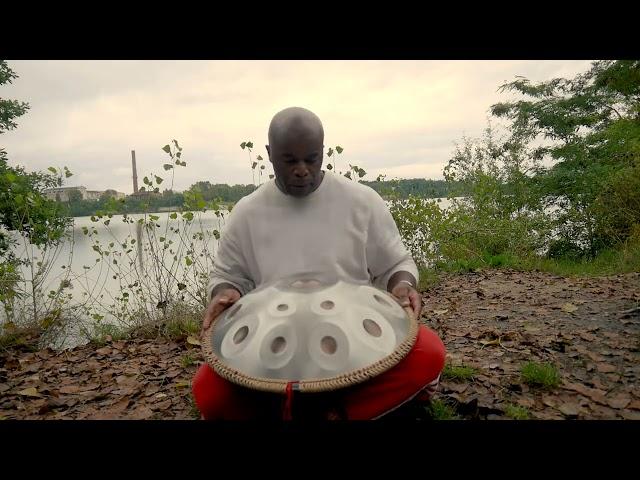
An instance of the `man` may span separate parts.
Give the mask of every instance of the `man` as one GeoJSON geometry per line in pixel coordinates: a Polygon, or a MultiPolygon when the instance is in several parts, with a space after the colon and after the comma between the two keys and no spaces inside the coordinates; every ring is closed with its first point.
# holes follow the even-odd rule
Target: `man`
{"type": "MultiPolygon", "coordinates": [[[[410,306],[419,316],[422,296],[416,291],[418,276],[417,268],[403,244],[396,225],[382,198],[373,189],[322,170],[324,133],[321,121],[314,113],[302,108],[288,108],[276,114],[269,127],[267,151],[276,177],[238,202],[229,216],[216,257],[209,287],[211,301],[205,314],[202,328],[207,328],[215,317],[245,294],[263,284],[306,272],[328,272],[352,283],[370,283],[391,293],[402,306],[410,306]]],[[[427,395],[434,389],[444,364],[445,348],[434,332],[422,326],[413,350],[395,367],[365,383],[347,388],[340,392],[340,408],[347,419],[370,419],[379,417],[418,395],[427,395]]],[[[197,406],[205,419],[245,419],[254,417],[265,397],[224,380],[205,363],[198,371],[193,382],[193,391],[197,406]]]]}

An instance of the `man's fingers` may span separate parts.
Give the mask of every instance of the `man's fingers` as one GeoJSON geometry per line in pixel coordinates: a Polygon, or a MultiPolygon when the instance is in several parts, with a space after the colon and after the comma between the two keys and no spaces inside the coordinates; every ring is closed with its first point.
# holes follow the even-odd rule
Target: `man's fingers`
{"type": "Polygon", "coordinates": [[[422,308],[421,302],[422,298],[420,294],[416,291],[411,292],[411,301],[412,307],[416,315],[419,315],[421,312],[421,306],[422,308]]]}
{"type": "Polygon", "coordinates": [[[411,305],[411,301],[410,301],[409,297],[405,296],[400,296],[394,295],[395,298],[399,305],[403,307],[406,307],[411,305]]]}
{"type": "Polygon", "coordinates": [[[240,296],[237,292],[234,292],[230,295],[223,295],[218,298],[210,303],[205,314],[203,322],[203,330],[207,329],[215,318],[231,304],[238,300],[240,296]]]}

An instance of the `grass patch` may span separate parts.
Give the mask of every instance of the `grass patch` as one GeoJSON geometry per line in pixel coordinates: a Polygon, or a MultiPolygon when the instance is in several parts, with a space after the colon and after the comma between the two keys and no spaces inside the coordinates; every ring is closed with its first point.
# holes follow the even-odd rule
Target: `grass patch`
{"type": "Polygon", "coordinates": [[[549,389],[557,387],[560,382],[560,376],[558,371],[555,366],[549,363],[544,363],[528,362],[521,367],[521,375],[524,382],[535,387],[541,387],[549,389]]]}
{"type": "Polygon", "coordinates": [[[161,334],[170,339],[174,339],[186,336],[198,335],[201,328],[201,319],[199,315],[198,317],[192,316],[180,317],[168,318],[163,324],[161,328],[161,334]]]}
{"type": "Polygon", "coordinates": [[[618,250],[604,250],[595,257],[591,259],[570,259],[560,258],[556,259],[536,258],[521,260],[521,268],[529,270],[538,270],[564,276],[597,276],[636,272],[640,270],[640,247],[636,246],[632,246],[618,250]]]}
{"type": "Polygon", "coordinates": [[[94,328],[93,334],[90,340],[92,343],[101,346],[107,344],[110,340],[115,341],[126,339],[132,334],[130,329],[123,328],[112,324],[97,324],[94,328]]]}
{"type": "Polygon", "coordinates": [[[172,310],[168,311],[164,318],[157,322],[152,324],[144,324],[136,329],[136,335],[151,339],[161,337],[170,340],[178,340],[183,339],[189,336],[198,336],[202,326],[202,312],[176,305],[172,310]]]}
{"type": "Polygon", "coordinates": [[[443,401],[439,399],[432,399],[429,404],[426,408],[427,412],[433,420],[454,420],[459,418],[456,414],[454,408],[443,401]]]}
{"type": "Polygon", "coordinates": [[[7,324],[0,327],[0,350],[19,349],[30,351],[38,351],[38,339],[41,333],[40,329],[32,327],[17,327],[12,324],[7,324]]]}
{"type": "Polygon", "coordinates": [[[189,352],[188,352],[182,356],[180,360],[180,363],[183,368],[186,368],[191,366],[194,365],[196,361],[196,357],[189,352]]]}
{"type": "Polygon", "coordinates": [[[516,420],[525,420],[529,419],[529,410],[524,407],[510,404],[505,407],[505,414],[509,417],[516,420]]]}
{"type": "Polygon", "coordinates": [[[438,283],[439,272],[456,273],[467,273],[486,268],[503,268],[521,271],[537,271],[546,272],[562,276],[601,276],[636,272],[640,270],[640,244],[632,241],[616,249],[607,249],[600,252],[593,258],[584,257],[580,258],[571,257],[549,258],[532,255],[520,255],[508,252],[497,254],[484,253],[471,258],[438,261],[435,269],[424,269],[420,271],[421,281],[421,287],[424,278],[426,288],[438,283]]]}
{"type": "Polygon", "coordinates": [[[468,381],[473,379],[478,372],[475,368],[468,366],[461,365],[459,366],[454,366],[446,363],[442,373],[443,378],[448,379],[460,381],[468,381]]]}
{"type": "Polygon", "coordinates": [[[422,292],[436,286],[440,283],[441,279],[441,275],[437,271],[433,269],[421,268],[419,274],[418,291],[422,292]]]}

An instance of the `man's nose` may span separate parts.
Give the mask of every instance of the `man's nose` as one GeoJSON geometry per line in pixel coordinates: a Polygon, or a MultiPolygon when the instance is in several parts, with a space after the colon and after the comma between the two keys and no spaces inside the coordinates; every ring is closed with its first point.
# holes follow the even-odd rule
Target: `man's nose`
{"type": "Polygon", "coordinates": [[[294,170],[294,175],[301,178],[308,176],[309,172],[308,168],[304,164],[302,165],[297,165],[294,170]]]}

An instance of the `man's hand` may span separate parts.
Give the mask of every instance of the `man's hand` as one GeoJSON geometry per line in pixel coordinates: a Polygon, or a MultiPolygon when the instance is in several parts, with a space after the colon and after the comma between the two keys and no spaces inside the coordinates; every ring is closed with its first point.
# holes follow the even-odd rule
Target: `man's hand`
{"type": "Polygon", "coordinates": [[[236,289],[228,288],[219,292],[213,297],[206,310],[204,317],[202,331],[201,333],[208,329],[214,319],[223,311],[238,300],[241,295],[236,289]]]}
{"type": "Polygon", "coordinates": [[[422,298],[415,288],[404,282],[400,282],[392,289],[391,293],[402,307],[410,307],[414,311],[414,315],[418,318],[421,313],[422,306],[421,303],[422,298]]]}

